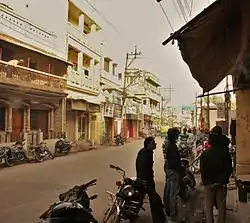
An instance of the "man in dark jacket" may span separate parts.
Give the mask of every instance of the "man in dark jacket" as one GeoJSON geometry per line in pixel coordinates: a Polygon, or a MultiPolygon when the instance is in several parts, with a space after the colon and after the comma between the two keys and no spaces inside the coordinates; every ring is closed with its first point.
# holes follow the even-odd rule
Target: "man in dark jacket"
{"type": "Polygon", "coordinates": [[[219,214],[218,217],[218,223],[226,223],[226,207],[227,185],[229,182],[230,175],[232,174],[232,162],[230,154],[228,149],[226,149],[227,142],[223,136],[219,133],[213,129],[209,136],[209,144],[212,145],[210,149],[203,152],[200,159],[200,166],[202,182],[205,187],[205,197],[206,219],[206,223],[214,223],[213,214],[213,207],[217,206],[219,214]]]}
{"type": "Polygon", "coordinates": [[[154,138],[152,137],[147,137],[144,142],[144,148],[141,149],[138,153],[136,161],[136,166],[137,178],[143,180],[146,186],[146,193],[148,194],[149,198],[152,219],[154,223],[165,223],[166,219],[163,206],[160,195],[156,192],[154,177],[153,164],[154,163],[153,158],[153,152],[156,148],[156,144],[154,138]]]}
{"type": "Polygon", "coordinates": [[[184,169],[181,165],[181,162],[178,148],[176,144],[176,142],[178,138],[180,133],[178,129],[174,128],[172,128],[168,130],[168,143],[166,144],[165,151],[165,163],[164,167],[166,175],[166,184],[164,192],[164,205],[167,215],[170,216],[171,220],[173,221],[177,221],[178,219],[178,200],[180,193],[182,178],[184,174],[184,169]]]}

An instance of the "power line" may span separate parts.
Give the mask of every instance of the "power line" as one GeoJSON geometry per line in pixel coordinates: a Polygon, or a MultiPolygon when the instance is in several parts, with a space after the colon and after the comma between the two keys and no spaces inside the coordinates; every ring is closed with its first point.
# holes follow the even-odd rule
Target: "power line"
{"type": "MultiPolygon", "coordinates": [[[[184,19],[181,15],[181,13],[180,13],[177,5],[176,4],[175,0],[172,0],[173,6],[174,4],[175,10],[176,10],[178,14],[181,19],[184,19]]],[[[185,21],[186,20],[184,20],[184,21],[185,21]]]]}
{"type": "Polygon", "coordinates": [[[191,0],[190,10],[189,15],[190,18],[192,15],[192,13],[194,5],[194,0],[191,0]]]}
{"type": "Polygon", "coordinates": [[[169,18],[161,2],[159,2],[161,8],[165,16],[170,27],[173,32],[174,32],[174,30],[169,18]]]}
{"type": "Polygon", "coordinates": [[[87,0],[84,1],[87,2],[87,3],[95,12],[101,16],[103,20],[105,20],[106,23],[110,26],[120,35],[122,35],[122,34],[118,28],[106,18],[106,16],[101,13],[94,5],[87,0]]]}
{"type": "Polygon", "coordinates": [[[190,8],[188,3],[187,0],[184,0],[185,7],[186,7],[188,13],[190,10],[190,8]]]}
{"type": "Polygon", "coordinates": [[[185,10],[181,1],[182,0],[177,0],[177,3],[180,9],[182,15],[186,23],[188,22],[187,17],[185,11],[185,10]]]}

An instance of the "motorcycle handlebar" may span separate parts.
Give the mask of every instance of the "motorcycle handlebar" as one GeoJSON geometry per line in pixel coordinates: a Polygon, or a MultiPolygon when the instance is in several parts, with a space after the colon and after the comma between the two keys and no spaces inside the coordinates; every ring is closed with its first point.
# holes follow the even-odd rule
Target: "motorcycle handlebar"
{"type": "Polygon", "coordinates": [[[91,186],[92,186],[96,185],[97,179],[94,179],[88,182],[89,183],[83,184],[81,185],[80,188],[85,189],[91,186]]]}
{"type": "Polygon", "coordinates": [[[89,200],[93,200],[97,198],[98,196],[99,195],[94,195],[90,197],[89,196],[89,200]]]}
{"type": "Polygon", "coordinates": [[[110,167],[112,169],[114,169],[118,171],[125,171],[123,169],[117,166],[111,164],[110,167]]]}

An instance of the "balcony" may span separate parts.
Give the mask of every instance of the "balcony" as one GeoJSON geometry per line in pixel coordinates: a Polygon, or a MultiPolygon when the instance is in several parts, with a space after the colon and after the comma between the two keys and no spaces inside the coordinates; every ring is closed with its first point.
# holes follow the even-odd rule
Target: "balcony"
{"type": "Polygon", "coordinates": [[[89,73],[88,69],[83,69],[81,72],[70,69],[69,71],[68,69],[67,85],[71,86],[72,87],[87,91],[98,94],[99,92],[99,86],[95,84],[94,83],[92,79],[92,78],[88,77],[90,76],[85,74],[89,74],[89,73]]]}
{"type": "Polygon", "coordinates": [[[111,74],[105,71],[103,71],[103,75],[101,77],[101,82],[105,87],[106,88],[113,88],[117,89],[121,87],[122,85],[122,80],[118,80],[118,76],[111,75],[111,74]]]}
{"type": "Polygon", "coordinates": [[[43,72],[24,67],[20,66],[13,66],[3,61],[0,61],[0,85],[2,85],[8,88],[8,86],[16,86],[20,88],[21,89],[27,88],[32,89],[42,90],[48,92],[59,93],[66,94],[66,79],[63,78],[58,76],[53,75],[43,72]]]}
{"type": "Polygon", "coordinates": [[[81,44],[82,45],[99,54],[100,54],[100,42],[99,42],[92,37],[94,36],[89,36],[85,34],[86,33],[80,31],[80,29],[73,24],[69,22],[68,21],[68,25],[67,32],[70,37],[81,44]]]}
{"type": "Polygon", "coordinates": [[[1,5],[0,6],[0,27],[1,33],[5,33],[3,34],[14,37],[19,40],[32,45],[38,48],[44,49],[44,50],[59,56],[59,57],[64,58],[65,53],[62,49],[62,45],[58,44],[57,37],[56,35],[49,31],[48,31],[41,27],[32,23],[32,22],[20,16],[13,11],[1,5]]]}
{"type": "Polygon", "coordinates": [[[147,105],[143,105],[143,109],[142,113],[146,115],[151,115],[150,107],[147,105]]]}
{"type": "Polygon", "coordinates": [[[150,107],[150,112],[152,116],[156,117],[160,117],[161,113],[160,115],[160,109],[156,107],[150,107]]]}
{"type": "Polygon", "coordinates": [[[150,72],[145,72],[145,79],[150,83],[155,86],[159,87],[160,85],[160,80],[157,76],[150,72]]]}
{"type": "Polygon", "coordinates": [[[161,97],[160,93],[157,92],[157,91],[150,89],[145,91],[147,92],[146,93],[147,97],[151,99],[152,100],[156,101],[160,103],[161,101],[161,97]]]}

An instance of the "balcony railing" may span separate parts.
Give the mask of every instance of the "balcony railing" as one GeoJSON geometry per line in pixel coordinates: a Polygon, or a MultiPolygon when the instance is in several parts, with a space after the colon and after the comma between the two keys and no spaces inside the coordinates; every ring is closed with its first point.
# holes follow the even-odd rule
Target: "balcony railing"
{"type": "Polygon", "coordinates": [[[63,78],[58,76],[53,75],[43,72],[24,67],[20,66],[13,66],[3,61],[0,61],[0,83],[2,84],[17,85],[21,87],[38,88],[36,89],[47,91],[59,93],[65,93],[66,87],[66,79],[63,78]]]}
{"type": "Polygon", "coordinates": [[[92,91],[98,94],[99,90],[98,86],[94,84],[92,78],[88,77],[90,76],[85,74],[89,73],[87,69],[83,69],[82,72],[71,69],[71,70],[68,71],[67,83],[70,87],[71,86],[85,90],[92,91]]]}
{"type": "Polygon", "coordinates": [[[79,28],[69,22],[68,23],[68,34],[76,40],[80,42],[82,45],[86,45],[88,47],[92,50],[98,53],[100,53],[100,47],[101,42],[100,42],[91,36],[91,38],[83,32],[80,31],[79,28]]]}

